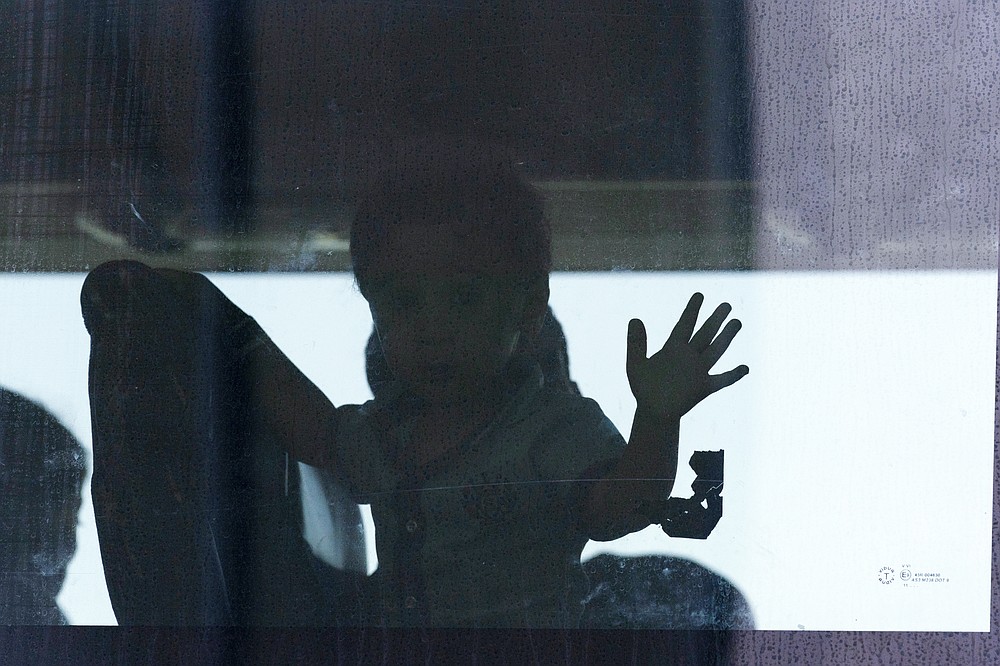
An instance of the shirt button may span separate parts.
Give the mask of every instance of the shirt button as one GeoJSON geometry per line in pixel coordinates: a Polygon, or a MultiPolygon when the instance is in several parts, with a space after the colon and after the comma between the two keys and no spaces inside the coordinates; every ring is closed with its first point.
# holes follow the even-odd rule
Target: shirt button
{"type": "Polygon", "coordinates": [[[407,531],[412,534],[418,529],[418,524],[415,520],[411,519],[406,523],[405,527],[407,531]]]}
{"type": "Polygon", "coordinates": [[[412,609],[416,607],[417,603],[416,598],[412,596],[408,596],[404,601],[404,606],[408,609],[412,609]]]}

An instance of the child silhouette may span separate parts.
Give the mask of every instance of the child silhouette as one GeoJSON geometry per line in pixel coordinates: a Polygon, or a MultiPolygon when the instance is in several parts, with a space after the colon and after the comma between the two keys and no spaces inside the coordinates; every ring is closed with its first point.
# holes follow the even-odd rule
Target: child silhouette
{"type": "MultiPolygon", "coordinates": [[[[367,300],[389,374],[372,402],[334,407],[280,352],[257,325],[199,275],[122,266],[105,268],[102,275],[142,273],[129,284],[156,283],[143,305],[177,313],[162,320],[180,323],[204,301],[221,302],[232,363],[240,367],[250,386],[254,428],[297,460],[331,471],[358,502],[372,505],[379,564],[370,592],[372,621],[394,626],[563,627],[576,625],[587,588],[579,557],[588,539],[609,540],[648,526],[647,505],[669,496],[676,472],[680,417],[701,400],[747,374],[745,365],[715,376],[708,374],[741,327],[721,304],[696,332],[701,295],[694,294],[663,347],[647,359],[645,329],[638,319],[629,323],[625,368],[638,405],[628,445],[595,402],[563,388],[544,385],[538,364],[520,350],[540,330],[547,308],[551,254],[550,232],[538,196],[501,153],[466,139],[440,136],[407,143],[362,195],[351,234],[351,260],[359,289],[367,300]]],[[[117,279],[93,279],[95,291],[117,279]]]]}

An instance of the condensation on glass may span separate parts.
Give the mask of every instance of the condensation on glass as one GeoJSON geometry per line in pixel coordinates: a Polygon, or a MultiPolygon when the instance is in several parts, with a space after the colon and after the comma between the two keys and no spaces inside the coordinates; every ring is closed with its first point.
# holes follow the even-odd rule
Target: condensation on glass
{"type": "MultiPolygon", "coordinates": [[[[725,449],[729,497],[719,530],[703,542],[673,540],[654,527],[609,545],[590,543],[582,555],[594,580],[614,580],[614,564],[631,561],[628,585],[653,584],[661,626],[683,626],[710,602],[672,589],[723,589],[728,605],[711,602],[712,622],[769,629],[977,630],[989,627],[998,194],[997,18],[988,3],[688,1],[640,3],[612,12],[602,3],[445,3],[230,0],[217,2],[19,0],[0,7],[0,265],[0,302],[11,315],[0,329],[0,384],[30,405],[0,412],[5,520],[54,528],[0,541],[12,593],[0,598],[0,622],[115,624],[88,480],[79,480],[80,464],[94,465],[88,385],[89,340],[78,302],[85,273],[113,258],[208,273],[338,405],[369,399],[364,363],[370,316],[349,274],[348,235],[358,193],[394,140],[424,132],[467,133],[505,147],[543,197],[553,233],[552,308],[566,334],[568,371],[579,390],[597,401],[626,435],[634,407],[624,375],[625,326],[632,315],[646,319],[651,338],[663,339],[693,290],[733,304],[746,329],[729,353],[752,370],[739,386],[685,418],[675,495],[686,497],[695,473],[686,464],[694,451],[725,449]],[[37,494],[37,506],[12,506],[6,490],[31,482],[56,485],[37,494]],[[926,542],[928,523],[944,530],[935,543],[968,543],[963,556],[926,542]],[[57,528],[80,508],[76,540],[57,528]]],[[[318,570],[365,576],[378,567],[371,521],[323,471],[275,458],[301,536],[318,570]]],[[[628,627],[649,609],[594,588],[591,605],[628,627]]],[[[341,580],[330,573],[309,603],[330,603],[341,580]]]]}

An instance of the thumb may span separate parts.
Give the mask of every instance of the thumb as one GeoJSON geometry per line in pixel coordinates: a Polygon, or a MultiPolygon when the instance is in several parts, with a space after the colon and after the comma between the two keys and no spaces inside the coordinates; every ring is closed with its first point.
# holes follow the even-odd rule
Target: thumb
{"type": "Polygon", "coordinates": [[[647,357],[646,355],[647,347],[647,340],[645,328],[643,322],[638,319],[633,319],[629,321],[627,337],[626,364],[626,372],[629,377],[647,357]]]}

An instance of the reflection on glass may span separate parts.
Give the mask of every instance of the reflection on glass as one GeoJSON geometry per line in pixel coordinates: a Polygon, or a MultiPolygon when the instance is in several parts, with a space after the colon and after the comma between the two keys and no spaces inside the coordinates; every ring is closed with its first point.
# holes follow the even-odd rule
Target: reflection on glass
{"type": "MultiPolygon", "coordinates": [[[[338,405],[365,402],[361,349],[371,327],[361,295],[347,288],[349,231],[361,187],[382,169],[387,146],[414,133],[463,131],[506,148],[544,198],[553,237],[552,304],[566,333],[574,383],[625,433],[631,428],[632,406],[620,359],[628,318],[640,316],[654,339],[668,333],[690,292],[733,304],[748,325],[729,352],[755,374],[685,418],[680,460],[701,449],[726,449],[727,513],[706,541],[671,540],[655,527],[613,542],[589,542],[582,555],[595,592],[604,556],[683,557],[718,572],[745,594],[759,628],[961,630],[988,627],[996,268],[997,112],[991,74],[998,70],[997,20],[990,4],[836,2],[824,8],[775,0],[642,3],[613,11],[599,3],[369,3],[230,0],[205,9],[195,2],[20,2],[0,7],[9,38],[0,43],[0,260],[9,277],[0,299],[44,327],[25,332],[17,316],[0,328],[0,378],[50,408],[89,447],[85,332],[74,306],[84,274],[108,259],[138,259],[161,268],[204,271],[264,327],[284,353],[338,405]],[[324,310],[326,287],[336,308],[352,308],[352,326],[324,310]],[[63,288],[46,282],[49,271],[73,271],[63,288]],[[908,581],[882,575],[885,568],[912,573],[908,581]],[[312,305],[292,306],[307,291],[312,305]]],[[[295,622],[354,622],[361,616],[359,572],[376,568],[372,542],[363,567],[356,506],[341,483],[277,454],[263,454],[259,477],[277,514],[308,536],[295,550],[309,605],[350,609],[347,617],[288,617],[295,622]]],[[[63,593],[77,591],[69,618],[113,623],[74,580],[104,580],[95,547],[76,560],[63,593]]],[[[241,495],[217,497],[202,533],[228,535],[241,495]]],[[[205,456],[207,435],[193,427],[184,450],[205,456]]],[[[230,574],[190,580],[234,581],[223,538],[218,567],[230,574]]],[[[228,588],[247,589],[263,569],[248,568],[228,588]]],[[[694,472],[681,464],[674,494],[685,495],[694,472]]],[[[127,449],[137,463],[154,463],[141,446],[127,449]]],[[[231,440],[250,447],[274,446],[263,437],[231,440]]],[[[669,563],[635,559],[640,573],[669,563]]],[[[81,533],[81,552],[97,538],[92,527],[81,533]]],[[[210,455],[200,470],[218,470],[210,455]]]]}
{"type": "MultiPolygon", "coordinates": [[[[362,622],[392,626],[577,627],[588,587],[579,556],[588,539],[610,540],[664,520],[660,501],[670,495],[676,471],[679,419],[706,397],[746,376],[745,365],[717,375],[708,374],[741,328],[724,303],[696,327],[702,295],[694,295],[662,348],[647,359],[645,329],[640,320],[630,321],[626,368],[637,408],[628,446],[595,402],[572,392],[564,341],[548,309],[551,234],[539,198],[502,153],[468,137],[434,134],[401,143],[361,196],[351,232],[351,258],[357,283],[371,311],[384,364],[373,402],[333,407],[257,326],[203,277],[179,271],[150,269],[137,262],[111,262],[92,272],[83,288],[83,312],[92,340],[91,397],[95,422],[95,507],[112,597],[121,622],[299,624],[281,590],[266,588],[266,581],[281,579],[285,594],[315,588],[294,562],[298,534],[288,534],[288,517],[264,515],[278,507],[266,468],[268,446],[333,475],[355,501],[371,505],[380,566],[362,594],[362,622]],[[135,529],[150,510],[172,526],[154,532],[135,529]],[[264,553],[260,533],[288,546],[264,553]],[[548,321],[548,349],[534,344],[548,321]],[[558,374],[546,383],[541,360],[558,374]]],[[[716,493],[708,498],[709,511],[722,508],[716,493]]]]}

